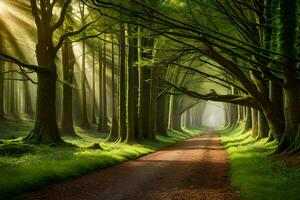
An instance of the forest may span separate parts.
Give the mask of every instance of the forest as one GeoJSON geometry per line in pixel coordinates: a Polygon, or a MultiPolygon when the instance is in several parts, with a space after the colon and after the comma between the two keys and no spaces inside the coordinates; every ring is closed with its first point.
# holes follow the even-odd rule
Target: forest
{"type": "Polygon", "coordinates": [[[300,193],[300,0],[13,0],[0,0],[0,199],[37,199],[176,200],[248,199],[253,200],[299,200],[300,193]]]}

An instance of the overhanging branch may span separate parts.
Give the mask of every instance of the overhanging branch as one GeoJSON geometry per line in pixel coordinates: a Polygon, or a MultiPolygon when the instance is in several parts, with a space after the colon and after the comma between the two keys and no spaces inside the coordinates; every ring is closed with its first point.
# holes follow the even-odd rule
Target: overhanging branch
{"type": "Polygon", "coordinates": [[[251,107],[256,109],[261,110],[261,108],[256,102],[253,97],[252,97],[248,95],[230,95],[232,94],[224,95],[220,95],[214,92],[203,95],[204,94],[196,93],[198,92],[188,90],[187,88],[179,87],[173,84],[168,81],[164,80],[166,83],[182,93],[198,99],[200,99],[208,101],[213,101],[230,103],[240,105],[251,107]]]}

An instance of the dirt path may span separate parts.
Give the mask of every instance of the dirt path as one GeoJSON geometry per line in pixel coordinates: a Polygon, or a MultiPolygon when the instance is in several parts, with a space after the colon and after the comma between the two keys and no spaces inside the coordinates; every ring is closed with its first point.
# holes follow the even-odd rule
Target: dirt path
{"type": "Polygon", "coordinates": [[[229,186],[229,166],[226,152],[219,143],[219,138],[216,134],[208,132],[201,136],[180,142],[168,148],[159,151],[136,160],[127,162],[114,167],[109,168],[72,180],[50,185],[41,190],[31,194],[29,199],[74,200],[207,200],[234,200],[239,199],[238,192],[229,186]]]}

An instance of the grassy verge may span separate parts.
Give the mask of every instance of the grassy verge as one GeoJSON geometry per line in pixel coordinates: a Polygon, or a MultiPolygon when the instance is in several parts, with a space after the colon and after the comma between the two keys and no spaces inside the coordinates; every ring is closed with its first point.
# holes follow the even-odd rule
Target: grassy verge
{"type": "Polygon", "coordinates": [[[300,200],[300,168],[289,168],[282,162],[269,159],[268,157],[274,150],[277,144],[273,142],[271,143],[266,143],[264,139],[256,141],[250,136],[250,132],[243,134],[239,131],[234,131],[230,133],[223,133],[221,138],[222,142],[228,151],[231,165],[232,178],[231,179],[232,185],[239,188],[241,192],[241,196],[245,199],[250,200],[300,200]]]}
{"type": "Polygon", "coordinates": [[[22,194],[41,187],[52,182],[65,180],[81,176],[95,170],[111,166],[129,160],[134,159],[180,141],[197,135],[198,133],[192,131],[188,131],[184,133],[176,132],[170,132],[170,137],[157,137],[158,142],[152,143],[148,142],[143,144],[132,144],[134,145],[123,144],[105,143],[104,139],[106,135],[94,132],[87,132],[78,128],[77,132],[80,138],[64,138],[64,140],[79,147],[80,148],[70,147],[51,147],[44,145],[24,145],[13,140],[3,140],[5,143],[0,145],[0,154],[3,149],[10,149],[14,154],[4,156],[0,156],[0,199],[11,199],[22,194]],[[86,149],[95,143],[99,143],[104,150],[86,149]]]}

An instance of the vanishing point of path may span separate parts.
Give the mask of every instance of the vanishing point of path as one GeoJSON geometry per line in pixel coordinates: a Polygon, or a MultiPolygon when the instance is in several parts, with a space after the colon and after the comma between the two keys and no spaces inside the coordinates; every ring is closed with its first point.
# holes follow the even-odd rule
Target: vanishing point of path
{"type": "Polygon", "coordinates": [[[167,148],[161,150],[133,161],[126,162],[119,165],[94,172],[76,179],[50,185],[39,191],[32,193],[29,199],[58,200],[234,200],[239,199],[238,191],[230,187],[229,178],[230,177],[229,166],[226,150],[219,144],[219,136],[214,133],[208,132],[200,136],[180,142],[167,148]]]}

